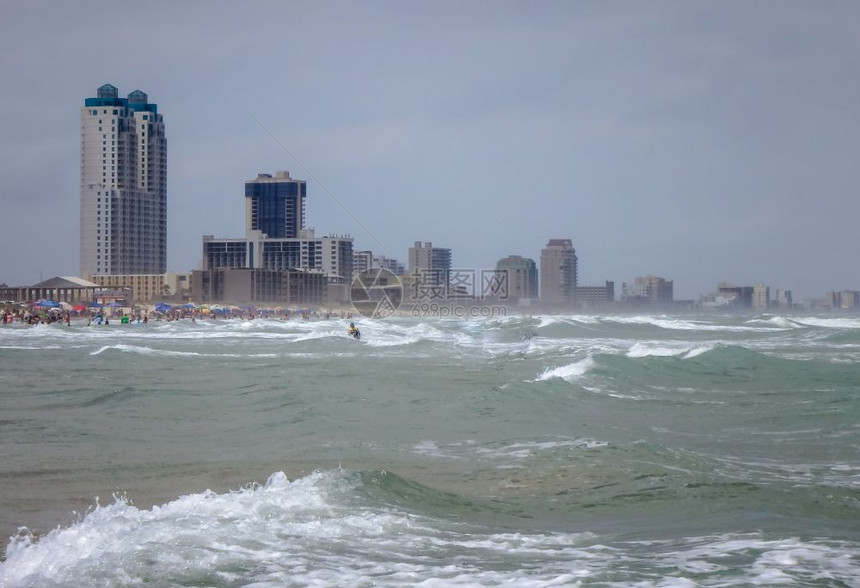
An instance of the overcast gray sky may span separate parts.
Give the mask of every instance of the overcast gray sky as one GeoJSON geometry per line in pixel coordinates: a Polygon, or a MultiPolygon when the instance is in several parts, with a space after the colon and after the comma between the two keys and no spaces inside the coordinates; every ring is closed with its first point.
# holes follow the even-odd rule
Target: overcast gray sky
{"type": "Polygon", "coordinates": [[[369,249],[406,261],[408,247],[417,239],[452,248],[457,268],[487,268],[509,253],[537,259],[548,238],[572,238],[578,254],[580,283],[591,286],[653,273],[674,280],[676,299],[712,292],[720,280],[792,289],[796,297],[821,296],[828,289],[860,289],[860,139],[860,2],[157,2],[32,2],[3,0],[0,6],[0,282],[18,286],[78,271],[79,108],[104,82],[117,86],[123,96],[136,89],[145,90],[164,116],[168,139],[168,270],[187,271],[199,266],[203,235],[243,237],[243,183],[260,173],[285,169],[308,182],[308,224],[320,233],[351,233],[357,249],[369,249]]]}

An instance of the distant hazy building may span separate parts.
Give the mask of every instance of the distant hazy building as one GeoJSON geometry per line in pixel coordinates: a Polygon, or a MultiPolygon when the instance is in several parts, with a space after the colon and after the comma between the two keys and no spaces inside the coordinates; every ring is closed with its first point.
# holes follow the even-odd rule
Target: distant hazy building
{"type": "Polygon", "coordinates": [[[669,304],[673,302],[673,281],[665,279],[659,276],[647,275],[647,276],[635,278],[633,284],[622,283],[622,302],[629,304],[669,304]]]}
{"type": "Polygon", "coordinates": [[[246,231],[259,231],[271,238],[296,238],[305,227],[305,213],[306,181],[291,178],[288,171],[278,171],[274,175],[259,173],[258,178],[245,182],[246,231]]]}
{"type": "Polygon", "coordinates": [[[512,302],[526,301],[539,298],[538,286],[538,273],[537,266],[534,260],[529,258],[524,258],[518,255],[511,255],[499,260],[496,265],[496,272],[507,272],[507,298],[512,302]]]}
{"type": "Polygon", "coordinates": [[[541,253],[540,264],[540,297],[542,302],[546,304],[568,304],[576,302],[577,288],[577,257],[571,239],[550,239],[541,253]]]}
{"type": "Polygon", "coordinates": [[[139,90],[130,93],[127,98],[120,98],[116,87],[106,84],[97,89],[97,97],[85,99],[85,105],[81,108],[80,275],[119,274],[158,274],[166,271],[167,213],[167,148],[164,123],[156,104],[148,102],[147,94],[139,90]]]}
{"type": "Polygon", "coordinates": [[[361,251],[354,251],[353,256],[353,278],[369,269],[378,268],[384,269],[397,276],[402,276],[406,272],[403,264],[395,259],[386,257],[385,255],[375,255],[369,250],[363,250],[361,251]]]}
{"type": "Polygon", "coordinates": [[[386,257],[385,255],[374,255],[372,262],[372,267],[376,267],[388,270],[394,275],[401,276],[405,274],[405,269],[404,264],[395,259],[386,257]]]}
{"type": "Polygon", "coordinates": [[[736,308],[751,308],[752,304],[754,288],[751,286],[734,286],[732,283],[722,282],[718,285],[717,292],[717,296],[729,301],[729,306],[736,308]]]}
{"type": "Polygon", "coordinates": [[[770,291],[769,287],[760,283],[753,286],[752,301],[752,308],[760,310],[763,310],[768,308],[770,300],[770,291]]]}
{"type": "Polygon", "coordinates": [[[774,302],[778,308],[783,309],[790,309],[793,305],[792,294],[791,290],[777,289],[775,293],[775,298],[774,302]]]}
{"type": "Polygon", "coordinates": [[[604,305],[615,301],[614,281],[606,281],[604,286],[577,286],[577,300],[584,305],[604,305]]]}
{"type": "Polygon", "coordinates": [[[841,293],[841,308],[844,310],[855,310],[860,308],[860,291],[843,290],[841,293]]]}

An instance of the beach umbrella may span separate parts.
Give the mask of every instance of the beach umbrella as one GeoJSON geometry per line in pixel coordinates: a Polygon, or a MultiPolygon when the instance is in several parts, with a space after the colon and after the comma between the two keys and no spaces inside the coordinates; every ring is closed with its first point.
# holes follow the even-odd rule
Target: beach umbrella
{"type": "Polygon", "coordinates": [[[75,305],[72,309],[77,312],[85,311],[87,307],[85,305],[77,304],[79,305],[75,305]]]}
{"type": "Polygon", "coordinates": [[[113,308],[120,308],[124,306],[123,304],[115,301],[105,305],[106,307],[113,308]]]}
{"type": "Polygon", "coordinates": [[[197,308],[195,304],[191,303],[186,303],[181,306],[181,308],[186,309],[195,309],[197,308]]]}
{"type": "Polygon", "coordinates": [[[56,308],[61,306],[60,303],[56,302],[52,300],[43,300],[36,303],[35,306],[46,308],[56,308]]]}
{"type": "Polygon", "coordinates": [[[170,305],[165,303],[157,303],[154,308],[156,312],[166,312],[173,309],[171,308],[174,308],[170,305]]]}

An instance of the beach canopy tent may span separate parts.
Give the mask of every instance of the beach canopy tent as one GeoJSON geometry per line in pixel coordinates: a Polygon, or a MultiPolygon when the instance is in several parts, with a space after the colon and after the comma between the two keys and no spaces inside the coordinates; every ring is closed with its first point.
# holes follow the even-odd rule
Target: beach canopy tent
{"type": "Polygon", "coordinates": [[[124,305],[121,303],[115,301],[108,304],[104,305],[105,307],[112,308],[122,308],[124,305]]]}

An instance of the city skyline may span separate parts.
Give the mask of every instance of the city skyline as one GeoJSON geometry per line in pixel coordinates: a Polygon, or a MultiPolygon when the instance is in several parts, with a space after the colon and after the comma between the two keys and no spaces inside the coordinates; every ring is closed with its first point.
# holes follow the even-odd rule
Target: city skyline
{"type": "Polygon", "coordinates": [[[244,181],[259,170],[289,169],[307,181],[313,225],[355,236],[355,248],[402,260],[409,243],[422,238],[452,249],[456,267],[490,268],[511,253],[535,259],[549,238],[571,238],[579,256],[580,283],[624,282],[649,273],[674,280],[675,298],[697,298],[722,281],[794,291],[795,301],[860,286],[855,220],[860,214],[857,160],[859,42],[849,26],[860,14],[854,4],[678,4],[545,4],[538,11],[523,3],[484,4],[419,3],[398,7],[372,2],[353,8],[259,2],[267,20],[215,1],[204,10],[167,3],[110,8],[124,26],[110,28],[84,12],[58,2],[49,10],[14,2],[6,6],[0,67],[5,79],[0,167],[5,223],[0,245],[8,253],[0,265],[0,282],[21,285],[76,272],[77,260],[80,123],[73,110],[102,83],[110,82],[125,91],[143,88],[170,114],[168,271],[187,271],[198,266],[200,236],[242,234],[243,220],[233,207],[244,181]],[[147,46],[147,59],[130,67],[125,51],[104,52],[105,46],[147,46]],[[154,5],[159,7],[159,43],[151,43],[152,30],[143,23],[154,5]]]}

